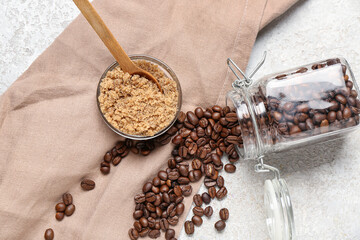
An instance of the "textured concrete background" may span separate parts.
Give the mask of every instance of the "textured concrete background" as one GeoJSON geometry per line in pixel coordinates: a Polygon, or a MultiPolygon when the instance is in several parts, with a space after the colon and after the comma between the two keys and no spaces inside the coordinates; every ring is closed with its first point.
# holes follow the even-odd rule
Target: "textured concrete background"
{"type": "MultiPolygon", "coordinates": [[[[360,149],[358,145],[360,138],[358,131],[349,135],[346,139],[267,157],[266,161],[280,168],[283,178],[287,180],[293,203],[298,239],[360,239],[360,149]]],[[[310,0],[298,4],[283,16],[260,33],[254,48],[248,68],[254,67],[264,51],[268,52],[267,60],[255,78],[263,75],[334,56],[344,56],[351,65],[355,76],[360,77],[360,2],[356,0],[310,0]]],[[[0,94],[4,92],[7,88],[53,41],[79,13],[72,1],[38,0],[24,0],[12,1],[0,0],[0,94]]],[[[259,240],[268,239],[263,208],[263,183],[266,178],[271,178],[271,175],[253,173],[253,162],[238,162],[236,174],[223,174],[230,194],[224,201],[212,203],[215,211],[211,219],[205,219],[201,228],[196,228],[195,234],[190,238],[183,231],[179,239],[248,239],[259,240]],[[230,208],[230,218],[227,223],[227,227],[223,233],[217,234],[212,225],[218,220],[218,211],[223,207],[230,208]]],[[[203,186],[199,192],[205,191],[203,186]]]]}

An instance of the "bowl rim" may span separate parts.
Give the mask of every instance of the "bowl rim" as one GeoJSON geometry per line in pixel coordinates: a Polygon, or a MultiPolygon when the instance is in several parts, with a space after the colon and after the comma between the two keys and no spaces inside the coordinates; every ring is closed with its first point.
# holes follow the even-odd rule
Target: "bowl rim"
{"type": "Polygon", "coordinates": [[[107,72],[112,70],[119,65],[116,61],[109,65],[101,76],[97,86],[96,99],[99,112],[102,118],[106,124],[112,131],[121,136],[129,139],[136,140],[146,140],[153,139],[164,134],[168,130],[173,126],[177,119],[180,113],[182,104],[182,92],[180,83],[175,73],[167,64],[162,61],[158,59],[148,55],[139,54],[129,55],[130,60],[145,60],[151,63],[157,64],[161,69],[161,70],[165,70],[165,75],[170,75],[169,78],[176,82],[177,85],[178,95],[177,111],[173,119],[168,126],[164,128],[152,136],[131,135],[123,132],[111,125],[107,120],[101,110],[99,99],[100,93],[100,85],[102,81],[106,76],[107,72]]]}

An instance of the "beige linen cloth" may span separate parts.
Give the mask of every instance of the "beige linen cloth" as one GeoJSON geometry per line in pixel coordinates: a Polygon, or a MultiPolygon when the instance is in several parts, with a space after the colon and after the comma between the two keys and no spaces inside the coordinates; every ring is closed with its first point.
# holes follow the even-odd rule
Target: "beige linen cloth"
{"type": "MultiPolygon", "coordinates": [[[[79,16],[7,91],[0,98],[0,239],[43,239],[44,230],[50,227],[55,230],[55,239],[128,239],[128,230],[133,224],[134,195],[140,192],[144,183],[152,179],[157,171],[166,168],[172,144],[157,149],[146,157],[130,154],[116,167],[112,167],[110,175],[105,176],[100,173],[99,165],[105,151],[111,148],[119,138],[103,122],[98,112],[95,99],[96,88],[100,75],[114,59],[82,16],[79,16]],[[64,218],[60,223],[55,218],[55,205],[66,191],[73,195],[76,210],[73,216],[64,218]],[[83,192],[79,182],[85,177],[95,180],[96,187],[93,191],[83,192]]],[[[147,54],[163,60],[175,71],[181,83],[183,92],[183,111],[193,110],[195,106],[209,106],[216,103],[223,104],[223,99],[233,79],[226,66],[226,59],[231,56],[244,70],[258,31],[273,19],[288,9],[297,0],[272,0],[162,1],[95,0],[93,4],[128,53],[133,54],[147,54]]],[[[175,229],[178,235],[192,201],[192,196],[185,199],[186,209],[175,229]]],[[[193,185],[193,193],[198,191],[199,183],[193,185]]]]}

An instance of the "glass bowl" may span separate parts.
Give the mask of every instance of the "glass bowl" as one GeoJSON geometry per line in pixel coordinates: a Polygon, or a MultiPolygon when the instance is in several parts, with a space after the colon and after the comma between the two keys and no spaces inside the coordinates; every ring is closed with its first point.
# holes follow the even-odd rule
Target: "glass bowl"
{"type": "Polygon", "coordinates": [[[135,60],[144,60],[154,64],[158,65],[161,71],[163,71],[168,78],[176,82],[177,86],[178,94],[178,100],[176,113],[173,119],[168,126],[164,128],[152,136],[148,136],[134,135],[128,134],[121,131],[110,124],[105,117],[100,107],[100,103],[98,99],[100,94],[100,85],[102,81],[106,76],[107,72],[112,70],[119,65],[117,62],[112,63],[105,71],[102,75],[98,84],[96,98],[99,111],[102,118],[108,127],[113,131],[124,138],[128,138],[134,140],[147,140],[155,138],[165,133],[176,121],[180,112],[182,103],[182,93],[180,84],[177,77],[172,69],[166,64],[160,60],[150,56],[144,55],[129,55],[130,59],[134,61],[135,60]]]}

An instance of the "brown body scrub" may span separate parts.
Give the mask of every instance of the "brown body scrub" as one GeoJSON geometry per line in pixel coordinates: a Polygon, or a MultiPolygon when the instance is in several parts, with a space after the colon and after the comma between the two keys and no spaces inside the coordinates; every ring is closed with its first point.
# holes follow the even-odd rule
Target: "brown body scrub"
{"type": "Polygon", "coordinates": [[[163,90],[164,94],[160,92],[155,83],[145,78],[138,75],[131,75],[122,71],[119,66],[108,72],[100,85],[100,94],[98,99],[102,113],[108,122],[114,127],[127,134],[146,136],[152,136],[169,125],[176,116],[178,99],[179,95],[176,82],[166,77],[163,71],[161,71],[157,65],[143,60],[133,61],[139,67],[151,73],[159,82],[163,90]]]}

